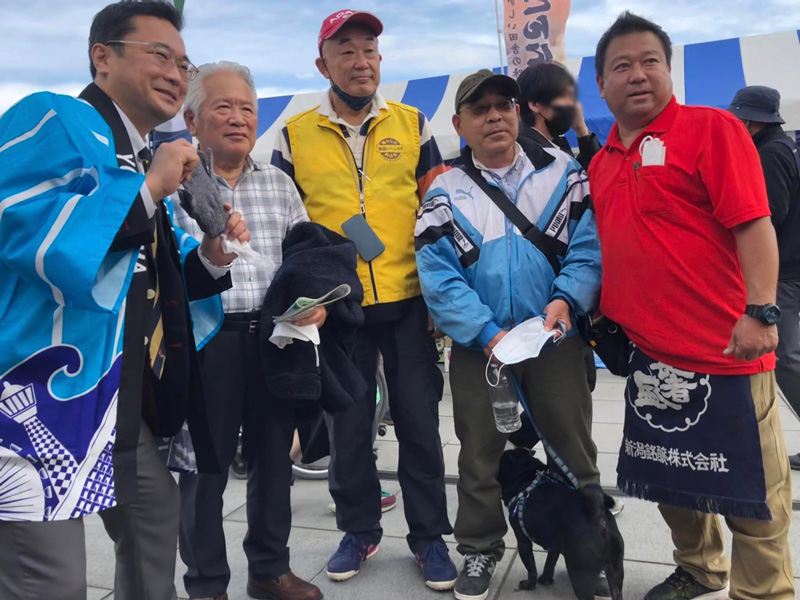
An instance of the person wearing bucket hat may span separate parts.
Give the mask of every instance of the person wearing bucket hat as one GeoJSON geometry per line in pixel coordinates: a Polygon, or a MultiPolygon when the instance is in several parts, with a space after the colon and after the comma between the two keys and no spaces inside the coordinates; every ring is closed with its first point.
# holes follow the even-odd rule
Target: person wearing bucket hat
{"type": "MultiPolygon", "coordinates": [[[[488,595],[491,580],[504,553],[507,527],[498,475],[500,458],[508,438],[495,424],[485,372],[496,344],[517,325],[545,315],[544,329],[551,330],[562,322],[568,331],[557,347],[535,358],[528,358],[508,368],[518,378],[542,436],[547,439],[581,485],[599,483],[596,447],[591,437],[592,403],[583,356],[584,341],[576,333],[575,316],[593,311],[599,298],[601,256],[585,171],[574,158],[563,152],[550,152],[536,145],[524,152],[517,140],[519,131],[519,87],[514,79],[485,69],[467,76],[456,91],[453,121],[456,132],[468,142],[462,153],[462,166],[436,177],[419,211],[416,230],[417,263],[424,297],[437,325],[453,339],[450,374],[455,430],[460,443],[458,497],[455,537],[464,560],[454,588],[457,600],[484,600],[488,595]]],[[[602,576],[597,583],[596,595],[606,597],[608,584],[602,576]]]]}
{"type": "MultiPolygon", "coordinates": [[[[785,123],[780,114],[780,94],[778,90],[763,86],[747,86],[736,93],[729,109],[735,115],[744,122],[758,151],[765,178],[772,220],[777,234],[780,260],[777,301],[783,316],[778,325],[779,340],[776,354],[778,359],[775,372],[778,385],[795,413],[800,416],[800,327],[798,321],[800,310],[800,238],[797,234],[800,228],[800,151],[794,140],[787,136],[781,126],[785,123]]],[[[800,454],[794,454],[789,457],[791,468],[800,471],[800,454]]]]}
{"type": "Polygon", "coordinates": [[[354,407],[325,417],[331,440],[329,487],[336,506],[337,527],[346,533],[326,569],[332,581],[345,581],[359,574],[363,562],[377,552],[381,537],[381,492],[372,445],[378,362],[382,354],[395,429],[399,445],[398,475],[409,531],[407,540],[428,587],[441,591],[453,588],[457,572],[442,536],[453,533],[447,514],[443,457],[438,426],[438,407],[444,387],[434,339],[438,334],[422,298],[414,253],[414,228],[419,204],[432,180],[446,169],[425,115],[413,107],[383,99],[379,90],[381,57],[377,43],[384,26],[374,14],[350,9],[337,11],[324,19],[317,40],[317,69],[331,83],[319,106],[287,119],[271,162],[291,176],[299,189],[311,221],[348,236],[358,250],[357,269],[364,291],[364,326],[359,330],[355,361],[369,389],[354,407]]]}

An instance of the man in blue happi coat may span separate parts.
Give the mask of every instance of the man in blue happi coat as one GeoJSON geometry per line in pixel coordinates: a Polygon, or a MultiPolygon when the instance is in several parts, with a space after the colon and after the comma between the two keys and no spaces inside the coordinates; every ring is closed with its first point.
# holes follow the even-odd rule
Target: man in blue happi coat
{"type": "MultiPolygon", "coordinates": [[[[178,490],[157,449],[154,436],[169,437],[188,427],[198,468],[212,471],[218,468],[199,383],[195,340],[202,343],[215,328],[215,315],[195,313],[206,299],[230,287],[229,265],[236,255],[223,252],[220,237],[205,237],[199,245],[172,226],[169,207],[163,202],[190,175],[198,162],[197,153],[186,140],[161,145],[152,157],[146,140],[148,131],[177,114],[196,69],[188,59],[180,34],[181,16],[170,4],[157,2],[111,4],[96,15],[90,31],[89,50],[94,81],[77,99],[44,92],[26,98],[0,118],[0,357],[0,596],[5,600],[49,598],[86,599],[86,564],[82,516],[99,513],[117,551],[115,598],[169,600],[175,597],[174,578],[179,507],[178,490]]],[[[247,242],[250,235],[239,213],[231,214],[224,235],[247,242]]]]}

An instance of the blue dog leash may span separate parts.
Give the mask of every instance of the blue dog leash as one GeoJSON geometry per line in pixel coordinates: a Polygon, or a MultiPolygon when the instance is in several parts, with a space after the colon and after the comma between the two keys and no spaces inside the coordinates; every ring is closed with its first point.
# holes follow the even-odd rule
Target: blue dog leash
{"type": "Polygon", "coordinates": [[[563,476],[563,483],[572,489],[578,489],[579,484],[577,479],[571,470],[543,435],[536,424],[531,411],[526,401],[521,388],[513,372],[508,371],[514,384],[518,398],[524,410],[530,419],[536,433],[542,443],[548,455],[556,465],[563,476]]]}
{"type": "Polygon", "coordinates": [[[537,487],[546,482],[563,484],[574,490],[578,490],[578,481],[572,471],[542,434],[538,428],[516,377],[510,371],[511,379],[514,384],[517,395],[524,410],[530,419],[536,433],[543,445],[547,453],[559,469],[560,472],[540,471],[528,487],[514,497],[508,506],[510,518],[516,518],[522,532],[530,540],[538,545],[542,546],[526,529],[524,519],[524,510],[525,500],[537,487]]]}

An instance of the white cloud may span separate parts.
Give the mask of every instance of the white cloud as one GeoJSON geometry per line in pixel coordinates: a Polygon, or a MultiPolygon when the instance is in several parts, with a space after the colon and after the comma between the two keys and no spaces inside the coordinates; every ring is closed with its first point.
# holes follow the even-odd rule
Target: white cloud
{"type": "MultiPolygon", "coordinates": [[[[11,82],[0,83],[0,115],[23,98],[31,94],[42,90],[41,86],[23,82],[12,83],[11,82]]],[[[77,95],[86,85],[86,83],[67,83],[51,86],[47,89],[52,92],[69,95],[77,95]]]]}
{"type": "Polygon", "coordinates": [[[693,0],[677,0],[667,3],[662,0],[605,0],[597,2],[593,1],[587,6],[571,12],[567,25],[566,40],[568,56],[590,56],[594,54],[596,44],[603,32],[625,9],[658,22],[670,36],[673,42],[678,45],[775,32],[800,28],[800,0],[763,0],[759,3],[748,0],[703,1],[693,0]]]}
{"type": "MultiPolygon", "coordinates": [[[[196,64],[227,59],[249,65],[258,87],[265,96],[324,89],[328,85],[315,68],[317,31],[323,18],[341,6],[340,0],[318,0],[306,4],[285,0],[186,0],[186,26],[183,33],[190,56],[196,64]]],[[[375,12],[384,21],[385,31],[381,37],[382,81],[389,82],[469,71],[499,63],[493,0],[359,0],[358,7],[375,12]]],[[[41,89],[76,92],[88,81],[87,37],[91,18],[110,0],[82,0],[73,3],[60,0],[0,0],[0,97],[0,113],[25,94],[41,89]]],[[[655,20],[665,28],[676,44],[690,43],[800,28],[800,0],[672,0],[572,0],[572,10],[566,33],[567,56],[591,56],[601,34],[622,10],[629,9],[655,20]]]]}

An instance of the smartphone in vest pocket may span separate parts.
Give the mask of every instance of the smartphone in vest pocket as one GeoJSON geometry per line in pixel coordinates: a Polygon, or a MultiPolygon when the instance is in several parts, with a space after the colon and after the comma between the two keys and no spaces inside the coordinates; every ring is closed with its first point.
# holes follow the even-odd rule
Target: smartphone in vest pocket
{"type": "Polygon", "coordinates": [[[367,262],[371,261],[385,251],[385,246],[368,223],[363,215],[358,214],[345,221],[342,225],[342,230],[347,238],[353,241],[360,256],[367,262]]]}

